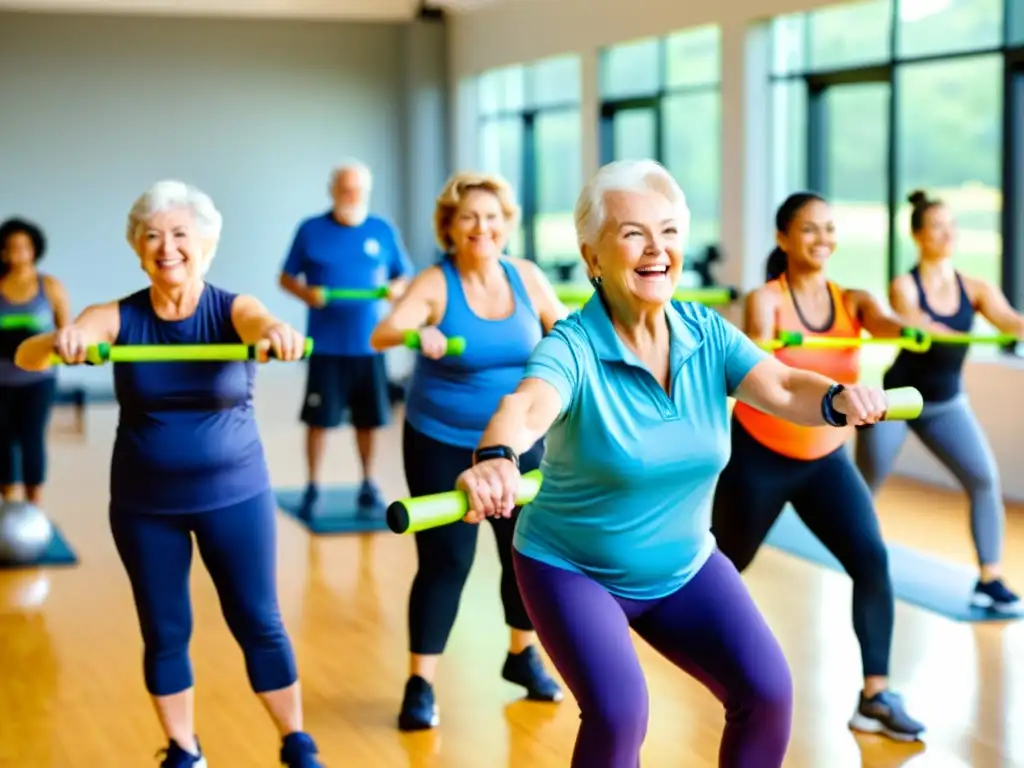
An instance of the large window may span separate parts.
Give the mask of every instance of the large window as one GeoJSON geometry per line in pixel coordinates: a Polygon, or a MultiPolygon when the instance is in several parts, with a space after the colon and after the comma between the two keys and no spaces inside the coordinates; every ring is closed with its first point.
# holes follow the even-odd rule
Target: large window
{"type": "MultiPolygon", "coordinates": [[[[772,22],[772,117],[769,142],[773,157],[772,196],[776,204],[796,189],[809,188],[830,197],[838,227],[838,246],[829,275],[846,286],[868,289],[884,300],[892,277],[905,272],[917,261],[916,247],[909,231],[908,193],[919,187],[947,202],[957,218],[957,250],[953,261],[960,271],[1001,285],[1017,306],[1024,306],[1024,270],[1017,231],[1024,207],[1010,199],[1024,152],[1014,145],[1024,128],[1024,85],[1024,56],[1013,46],[1024,42],[1024,2],[1000,0],[870,0],[779,18],[772,22]]],[[[978,332],[991,330],[979,319],[978,332]]]]}
{"type": "MultiPolygon", "coordinates": [[[[668,36],[625,43],[603,50],[600,62],[601,118],[601,162],[631,158],[649,158],[658,160],[674,175],[685,192],[692,215],[691,229],[688,241],[687,264],[702,259],[708,247],[716,245],[720,235],[721,110],[720,105],[720,30],[710,26],[681,31],[668,36]]],[[[697,282],[696,275],[692,270],[684,277],[689,283],[697,282]]]]}
{"type": "Polygon", "coordinates": [[[515,188],[523,214],[520,229],[509,239],[510,254],[535,260],[556,277],[576,266],[578,259],[572,213],[581,178],[580,141],[580,64],[577,56],[563,56],[526,65],[520,65],[486,72],[478,79],[478,112],[480,116],[480,161],[484,170],[502,174],[515,188]]]}

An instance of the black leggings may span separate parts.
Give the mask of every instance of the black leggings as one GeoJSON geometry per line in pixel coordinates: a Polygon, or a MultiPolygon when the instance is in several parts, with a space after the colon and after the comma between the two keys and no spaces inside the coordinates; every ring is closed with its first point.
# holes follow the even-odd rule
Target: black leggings
{"type": "Polygon", "coordinates": [[[44,484],[46,472],[46,432],[55,396],[56,380],[51,377],[34,383],[15,386],[0,385],[0,486],[10,486],[20,481],[29,487],[37,487],[44,484]],[[17,472],[19,448],[21,472],[17,472]]]}
{"type": "MultiPolygon", "coordinates": [[[[460,521],[414,534],[418,558],[418,570],[413,582],[409,600],[410,653],[424,655],[437,655],[443,652],[456,618],[461,594],[474,559],[479,526],[460,521]]],[[[405,422],[403,434],[403,454],[405,475],[411,496],[419,496],[452,490],[459,475],[472,465],[473,451],[437,441],[416,430],[405,422]]],[[[512,559],[512,540],[519,509],[515,508],[512,518],[489,518],[495,535],[502,570],[500,590],[507,625],[513,629],[532,630],[516,581],[512,559]]],[[[520,467],[523,472],[538,468],[543,452],[540,442],[520,457],[520,467]]]]}
{"type": "Polygon", "coordinates": [[[853,626],[861,648],[864,676],[887,676],[894,622],[894,596],[888,568],[888,557],[868,488],[844,446],[820,459],[805,461],[785,457],[758,443],[734,418],[732,428],[732,457],[719,479],[714,500],[712,529],[720,549],[741,572],[749,565],[787,502],[791,503],[805,524],[840,562],[853,581],[853,626]]]}

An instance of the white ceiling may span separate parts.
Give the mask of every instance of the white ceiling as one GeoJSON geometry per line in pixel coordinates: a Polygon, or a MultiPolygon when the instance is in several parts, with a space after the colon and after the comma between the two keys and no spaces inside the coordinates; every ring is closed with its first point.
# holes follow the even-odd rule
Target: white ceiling
{"type": "MultiPolygon", "coordinates": [[[[230,16],[234,17],[396,21],[413,19],[418,15],[421,5],[420,0],[0,0],[0,10],[78,13],[105,13],[192,16],[230,16]]],[[[425,4],[429,7],[455,13],[466,13],[483,7],[514,0],[426,0],[425,4]]]]}

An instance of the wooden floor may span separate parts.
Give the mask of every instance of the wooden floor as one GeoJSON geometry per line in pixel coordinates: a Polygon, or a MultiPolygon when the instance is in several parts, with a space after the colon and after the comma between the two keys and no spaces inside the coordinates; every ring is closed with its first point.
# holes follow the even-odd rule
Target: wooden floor
{"type": "MultiPolygon", "coordinates": [[[[415,562],[412,540],[390,534],[313,538],[283,515],[279,527],[279,597],[300,663],[308,726],[330,768],[542,768],[567,766],[579,718],[574,701],[544,706],[517,701],[518,690],[499,679],[506,641],[498,597],[496,556],[487,526],[438,683],[443,725],[436,732],[403,737],[393,726],[406,674],[406,600],[415,562]]],[[[70,414],[55,416],[48,508],[82,559],[78,568],[0,574],[0,766],[23,768],[88,768],[156,765],[153,754],[163,741],[142,684],[140,643],[129,588],[111,541],[106,518],[106,487],[115,413],[109,407],[90,408],[87,439],[65,433],[70,414]]],[[[845,728],[859,689],[859,658],[849,619],[850,588],[848,579],[771,550],[763,550],[746,580],[781,642],[793,667],[797,696],[795,727],[787,764],[796,768],[1024,766],[1024,622],[985,626],[959,624],[898,603],[892,677],[914,713],[930,727],[927,746],[897,746],[877,738],[856,738],[845,728]]],[[[212,768],[267,768],[276,764],[277,737],[248,687],[240,654],[227,631],[207,574],[201,566],[194,569],[195,635],[191,651],[197,680],[198,730],[212,768]]],[[[640,651],[651,691],[652,713],[644,755],[644,768],[714,767],[723,718],[719,705],[703,689],[642,645],[640,651]]],[[[888,537],[967,563],[973,562],[963,498],[894,480],[881,496],[880,511],[888,537]]],[[[302,432],[296,425],[300,381],[279,373],[261,379],[258,414],[277,485],[302,482],[302,432]]],[[[389,496],[404,494],[398,431],[392,427],[382,439],[379,474],[389,496]]],[[[1010,513],[1006,559],[1012,582],[1024,589],[1024,511],[1010,513]]],[[[348,431],[333,435],[330,460],[332,480],[355,480],[354,455],[348,431]]]]}

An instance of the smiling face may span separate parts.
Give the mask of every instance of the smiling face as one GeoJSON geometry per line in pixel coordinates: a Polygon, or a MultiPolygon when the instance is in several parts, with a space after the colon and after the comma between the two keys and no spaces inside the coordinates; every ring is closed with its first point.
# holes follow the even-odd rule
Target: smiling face
{"type": "Polygon", "coordinates": [[[449,230],[449,234],[456,253],[477,258],[497,258],[503,252],[507,239],[507,224],[500,200],[494,193],[483,189],[472,189],[462,196],[457,209],[454,213],[449,230]]]}
{"type": "Polygon", "coordinates": [[[941,204],[930,206],[923,216],[923,225],[920,231],[914,234],[914,238],[919,248],[922,260],[938,261],[947,258],[954,248],[956,235],[956,226],[952,213],[948,207],[941,204]]]}
{"type": "Polygon", "coordinates": [[[666,197],[656,192],[611,191],[604,194],[605,222],[596,248],[584,246],[584,255],[591,277],[601,277],[602,290],[614,301],[622,300],[632,304],[661,305],[671,300],[683,266],[683,241],[678,213],[666,197]]]}
{"type": "Polygon", "coordinates": [[[199,279],[205,273],[206,255],[211,249],[212,244],[204,243],[195,226],[194,217],[189,209],[178,208],[169,211],[157,213],[150,217],[138,234],[136,243],[143,270],[149,275],[154,284],[169,288],[183,285],[191,280],[199,279]]]}
{"type": "Polygon", "coordinates": [[[12,268],[17,268],[32,265],[35,261],[35,249],[32,240],[28,234],[22,231],[14,231],[3,245],[2,262],[12,268]]]}
{"type": "Polygon", "coordinates": [[[823,270],[829,258],[836,249],[836,233],[831,208],[827,203],[819,200],[811,200],[800,208],[794,216],[786,232],[777,233],[778,246],[787,254],[788,270],[806,272],[823,270]]]}

